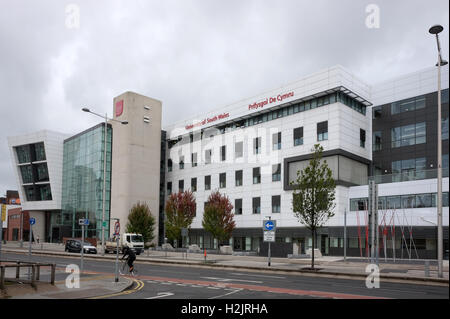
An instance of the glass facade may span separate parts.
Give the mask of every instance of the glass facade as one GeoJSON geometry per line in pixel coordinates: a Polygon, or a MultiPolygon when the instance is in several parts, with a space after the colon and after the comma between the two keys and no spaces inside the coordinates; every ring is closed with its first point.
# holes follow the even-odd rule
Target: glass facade
{"type": "MultiPolygon", "coordinates": [[[[104,165],[104,125],[103,123],[64,141],[63,177],[62,198],[62,210],[60,214],[52,214],[51,221],[52,234],[56,234],[54,228],[59,229],[56,233],[61,237],[81,237],[81,226],[78,225],[78,220],[82,218],[88,218],[90,223],[86,230],[85,237],[101,239],[102,227],[103,205],[104,165]]],[[[109,232],[110,206],[111,176],[111,161],[112,129],[109,124],[107,129],[106,162],[106,185],[105,208],[105,221],[107,221],[105,229],[105,238],[108,238],[109,232]]]]}

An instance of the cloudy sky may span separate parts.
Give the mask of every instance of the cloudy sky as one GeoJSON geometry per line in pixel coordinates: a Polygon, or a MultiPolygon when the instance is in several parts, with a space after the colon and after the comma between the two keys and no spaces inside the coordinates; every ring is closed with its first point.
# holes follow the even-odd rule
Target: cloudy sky
{"type": "Polygon", "coordinates": [[[408,0],[369,1],[357,0],[277,0],[210,0],[108,1],[0,0],[0,197],[9,189],[17,189],[5,137],[45,129],[74,134],[98,123],[100,119],[80,111],[85,105],[100,113],[112,113],[112,98],[128,90],[161,100],[163,104],[163,126],[246,98],[297,80],[306,75],[337,64],[343,65],[369,84],[434,65],[436,61],[436,41],[428,32],[429,27],[440,23],[445,29],[441,40],[444,58],[449,59],[449,9],[447,0],[412,1],[408,0]],[[375,4],[379,9],[379,28],[367,28],[366,19],[375,11],[365,12],[369,4],[375,4]]]}

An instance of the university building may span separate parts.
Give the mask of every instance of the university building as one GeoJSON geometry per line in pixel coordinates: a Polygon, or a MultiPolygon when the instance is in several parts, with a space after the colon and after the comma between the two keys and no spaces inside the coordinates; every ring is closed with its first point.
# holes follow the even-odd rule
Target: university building
{"type": "MultiPolygon", "coordinates": [[[[317,247],[326,255],[342,255],[345,243],[350,256],[364,256],[367,252],[367,204],[369,180],[374,179],[378,185],[381,256],[411,258],[436,258],[437,126],[437,71],[433,67],[377,84],[367,84],[341,66],[335,66],[308,76],[285,86],[161,128],[162,102],[127,91],[113,100],[114,119],[129,121],[127,126],[113,121],[107,124],[106,159],[104,158],[105,132],[104,123],[73,136],[46,131],[8,138],[11,156],[24,209],[41,221],[39,237],[54,241],[81,234],[76,220],[87,215],[92,222],[88,230],[88,237],[101,237],[103,215],[103,188],[105,183],[105,219],[109,222],[105,233],[110,234],[114,218],[120,218],[124,225],[131,206],[139,201],[148,203],[158,223],[155,244],[164,243],[164,204],[171,193],[191,189],[196,197],[197,211],[189,232],[188,242],[206,249],[217,247],[218,243],[202,227],[204,205],[210,193],[216,189],[227,195],[234,207],[236,227],[229,243],[235,251],[264,255],[267,244],[263,242],[262,221],[269,216],[277,221],[276,242],[271,255],[285,256],[292,252],[293,242],[299,243],[303,254],[311,245],[311,234],[296,218],[292,210],[292,182],[296,180],[297,172],[309,164],[313,146],[318,143],[324,148],[323,157],[332,170],[336,185],[335,214],[317,234],[317,247]],[[344,242],[344,216],[346,220],[347,243],[344,242]],[[105,159],[106,175],[103,170],[105,159]]],[[[444,250],[448,251],[448,65],[442,71],[442,105],[444,250]]]]}

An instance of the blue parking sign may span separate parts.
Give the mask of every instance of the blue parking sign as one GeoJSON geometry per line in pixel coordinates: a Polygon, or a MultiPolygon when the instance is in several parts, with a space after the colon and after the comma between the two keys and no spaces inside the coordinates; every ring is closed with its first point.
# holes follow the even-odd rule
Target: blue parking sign
{"type": "Polygon", "coordinates": [[[29,219],[30,225],[34,225],[36,223],[35,218],[31,218],[29,219]]]}

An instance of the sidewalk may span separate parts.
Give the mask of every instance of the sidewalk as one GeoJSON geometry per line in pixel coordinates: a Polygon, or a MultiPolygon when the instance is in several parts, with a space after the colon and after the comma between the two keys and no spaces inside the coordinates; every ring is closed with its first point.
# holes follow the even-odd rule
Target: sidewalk
{"type": "MultiPolygon", "coordinates": [[[[267,257],[253,256],[242,256],[208,253],[205,260],[204,253],[186,253],[170,251],[149,250],[136,257],[138,262],[145,262],[204,267],[214,267],[245,270],[257,270],[267,272],[281,272],[313,276],[322,276],[358,279],[364,279],[371,273],[369,269],[366,273],[366,267],[371,263],[365,258],[348,257],[345,262],[342,257],[336,257],[326,256],[315,259],[315,267],[319,271],[312,271],[304,269],[311,266],[311,259],[307,258],[296,259],[292,258],[271,258],[271,264],[269,268],[267,257]]],[[[406,281],[411,283],[431,285],[449,285],[449,261],[444,259],[444,278],[437,278],[437,260],[429,260],[429,277],[426,276],[425,267],[425,260],[404,260],[397,259],[395,263],[391,260],[385,263],[383,258],[379,260],[380,279],[387,281],[406,281]]],[[[64,256],[76,256],[80,254],[65,254],[63,245],[53,244],[44,244],[46,249],[41,249],[40,245],[33,245],[33,254],[48,254],[64,256]]],[[[26,244],[21,250],[16,242],[3,245],[3,251],[29,251],[26,244]]],[[[104,256],[99,255],[85,255],[85,258],[102,259],[115,259],[115,254],[108,254],[104,256]]]]}

